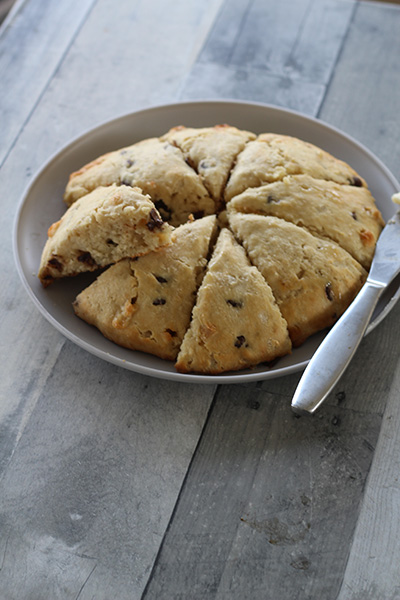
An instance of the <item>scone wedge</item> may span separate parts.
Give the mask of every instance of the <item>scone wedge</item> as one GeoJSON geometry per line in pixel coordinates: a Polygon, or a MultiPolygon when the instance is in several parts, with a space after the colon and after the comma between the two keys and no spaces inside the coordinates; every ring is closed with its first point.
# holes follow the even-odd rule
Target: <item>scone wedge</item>
{"type": "Polygon", "coordinates": [[[255,141],[249,142],[238,158],[225,190],[225,197],[226,201],[248,189],[281,180],[288,175],[306,174],[316,178],[359,187],[367,187],[365,182],[354,169],[344,162],[318,147],[308,142],[289,136],[270,133],[259,134],[255,141]]]}
{"type": "Polygon", "coordinates": [[[66,211],[61,219],[49,228],[47,241],[43,250],[38,276],[45,287],[58,278],[77,275],[82,272],[93,271],[116,262],[125,257],[134,257],[151,251],[170,243],[173,228],[162,220],[152,201],[137,188],[113,185],[108,187],[99,187],[82,200],[77,201],[66,211]]]}
{"type": "Polygon", "coordinates": [[[95,326],[109,339],[124,347],[153,354],[164,359],[175,360],[185,333],[188,327],[197,289],[201,282],[211,245],[216,235],[216,217],[212,215],[182,225],[173,231],[171,245],[134,260],[125,259],[110,267],[103,273],[87,288],[80,293],[74,303],[75,313],[88,323],[95,326]]]}
{"type": "Polygon", "coordinates": [[[182,126],[174,127],[161,138],[180,148],[186,160],[199,174],[205,186],[219,208],[222,203],[223,191],[231,170],[238,154],[243,150],[247,142],[256,138],[255,134],[244,130],[240,130],[235,127],[226,125],[217,125],[213,127],[193,128],[182,126]]]}
{"type": "Polygon", "coordinates": [[[384,224],[382,217],[368,188],[349,185],[314,178],[309,175],[290,175],[279,181],[254,188],[250,188],[233,198],[227,205],[227,210],[245,213],[253,213],[278,217],[307,229],[315,235],[334,241],[347,251],[367,269],[371,266],[377,240],[384,224]]]}
{"type": "Polygon", "coordinates": [[[144,193],[149,195],[164,219],[174,226],[185,223],[191,213],[198,217],[215,213],[215,202],[210,196],[199,175],[186,163],[181,150],[167,141],[162,141],[157,138],[150,138],[127,147],[105,154],[71,174],[64,195],[65,202],[69,205],[99,186],[118,185],[126,185],[141,188],[144,193]]]}
{"type": "Polygon", "coordinates": [[[315,237],[305,229],[275,217],[234,213],[229,216],[230,225],[236,237],[242,242],[252,263],[257,267],[271,287],[279,307],[287,323],[293,345],[298,346],[314,333],[332,325],[348,306],[361,288],[367,276],[365,269],[347,252],[335,243],[315,237]]]}
{"type": "Polygon", "coordinates": [[[175,365],[178,372],[194,372],[206,374],[214,374],[251,367],[265,361],[270,361],[291,351],[291,346],[286,324],[273,297],[271,290],[257,269],[250,264],[243,249],[235,240],[229,229],[223,229],[220,234],[201,286],[198,293],[190,327],[185,336],[175,365]]]}

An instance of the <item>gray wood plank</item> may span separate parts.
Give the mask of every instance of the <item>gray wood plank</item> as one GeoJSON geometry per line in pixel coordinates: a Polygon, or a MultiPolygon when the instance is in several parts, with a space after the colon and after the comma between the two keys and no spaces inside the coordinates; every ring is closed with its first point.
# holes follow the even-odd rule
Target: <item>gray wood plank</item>
{"type": "Polygon", "coordinates": [[[280,106],[312,115],[316,114],[324,97],[325,89],[324,84],[294,80],[288,76],[275,76],[261,69],[200,63],[195,65],[180,91],[179,96],[181,100],[231,98],[243,100],[256,101],[280,106]]]}
{"type": "MultiPolygon", "coordinates": [[[[0,170],[0,188],[8,191],[2,199],[2,224],[5,232],[0,241],[3,275],[8,284],[0,289],[0,302],[7,309],[0,314],[0,341],[6,361],[3,365],[4,375],[0,380],[2,396],[8,399],[2,410],[7,433],[0,448],[0,464],[5,465],[21,433],[21,427],[39,395],[48,373],[62,346],[62,337],[43,320],[24,292],[16,274],[12,252],[12,232],[17,204],[34,173],[49,157],[73,137],[104,120],[141,107],[154,94],[166,101],[171,98],[177,85],[191,65],[191,51],[195,52],[211,25],[210,20],[218,8],[220,0],[212,0],[199,6],[194,2],[178,2],[168,11],[163,2],[141,3],[119,3],[113,12],[111,23],[108,2],[98,2],[77,36],[69,27],[68,18],[65,24],[67,34],[74,39],[74,43],[65,56],[58,56],[59,65],[56,75],[41,96],[37,104],[35,96],[30,96],[31,112],[28,120],[0,170]],[[179,29],[185,32],[186,55],[179,61],[182,39],[177,34],[179,29]],[[167,38],[163,33],[166,23],[170,23],[169,31],[177,35],[167,38]],[[132,39],[136,40],[137,48],[136,59],[132,60],[132,39]],[[119,44],[111,43],[115,31],[118,31],[119,44]],[[152,69],[160,87],[154,85],[154,81],[149,74],[152,69]],[[104,72],[111,73],[106,86],[103,80],[104,72]],[[129,86],[126,85],[126,73],[130,73],[129,86]],[[15,389],[15,381],[21,381],[20,388],[15,389]],[[154,11],[161,17],[154,22],[154,11]],[[130,48],[129,52],[121,53],[121,48],[130,48]],[[77,80],[83,83],[77,87],[77,80]]],[[[21,61],[29,64],[29,54],[42,53],[42,33],[39,26],[20,49],[21,61]]],[[[21,21],[18,31],[22,39],[26,29],[31,29],[31,12],[37,0],[26,7],[27,13],[18,11],[21,21]]],[[[2,37],[5,47],[19,46],[12,29],[7,28],[2,37]]],[[[16,76],[10,61],[8,77],[16,76]]],[[[23,120],[25,115],[19,114],[18,119],[23,120]]]]}
{"type": "Polygon", "coordinates": [[[139,598],[176,501],[176,497],[204,424],[213,390],[193,385],[184,386],[136,375],[114,366],[102,364],[99,360],[67,342],[60,353],[1,482],[1,519],[2,535],[7,541],[0,559],[0,597],[9,599],[64,598],[80,598],[117,599],[139,598]],[[75,386],[79,380],[79,394],[75,386]]]}
{"type": "Polygon", "coordinates": [[[47,0],[36,0],[29,2],[19,2],[0,30],[0,78],[3,92],[1,101],[0,124],[1,135],[0,142],[0,166],[4,160],[11,146],[49,82],[75,34],[87,17],[94,0],[72,0],[68,3],[58,2],[51,2],[47,0]],[[35,21],[36,27],[30,26],[35,21]]]}
{"type": "MultiPolygon", "coordinates": [[[[398,404],[400,393],[398,372],[400,367],[399,335],[397,328],[400,313],[398,307],[378,329],[375,338],[382,351],[375,365],[371,359],[357,367],[360,383],[365,376],[365,385],[361,383],[364,394],[376,397],[375,385],[380,392],[382,400],[386,405],[379,438],[363,499],[361,510],[341,590],[338,599],[343,600],[370,600],[378,598],[393,599],[400,597],[399,544],[399,507],[398,458],[400,450],[400,418],[398,404]],[[390,369],[385,370],[384,362],[390,360],[390,369]]],[[[400,45],[398,34],[400,27],[400,7],[396,6],[365,2],[358,5],[353,25],[322,110],[321,117],[344,128],[364,143],[384,161],[399,178],[400,150],[398,143],[400,128],[398,118],[400,103],[400,80],[399,67],[400,45]],[[370,93],[369,82],[372,77],[377,82],[374,94],[370,93]]],[[[375,349],[370,347],[371,356],[377,356],[375,349]]]]}
{"type": "Polygon", "coordinates": [[[354,9],[354,2],[331,0],[320,2],[302,0],[295,3],[285,0],[279,3],[270,1],[238,2],[230,0],[225,2],[197,62],[180,91],[180,97],[187,99],[203,97],[213,98],[230,97],[259,101],[283,106],[305,113],[315,115],[320,107],[329,79],[354,9]]]}
{"type": "MultiPolygon", "coordinates": [[[[238,389],[231,387],[220,391],[187,478],[145,594],[145,599],[217,598],[334,598],[339,592],[357,524],[361,503],[387,400],[393,396],[393,374],[399,363],[398,330],[398,306],[391,316],[364,340],[350,368],[315,418],[296,420],[290,412],[290,401],[299,377],[295,376],[238,389]],[[246,403],[256,409],[260,421],[253,420],[244,410],[246,403]]],[[[253,4],[246,4],[240,16],[241,28],[236,24],[221,40],[217,34],[222,28],[222,13],[199,59],[181,91],[183,97],[197,97],[203,89],[218,97],[226,90],[234,97],[247,97],[246,84],[258,93],[270,75],[267,60],[262,71],[254,46],[261,37],[256,35],[252,53],[245,56],[246,37],[242,43],[241,58],[248,58],[248,63],[235,65],[232,57],[240,55],[240,35],[253,4]],[[256,73],[262,80],[254,84],[256,73]]],[[[307,45],[311,24],[318,31],[318,19],[309,17],[291,50],[283,43],[280,51],[288,57],[303,53],[305,78],[298,72],[291,75],[291,98],[281,96],[282,105],[293,107],[297,101],[304,109],[302,89],[308,89],[310,114],[324,115],[331,101],[341,102],[340,111],[332,113],[332,123],[355,135],[358,130],[347,127],[353,115],[345,108],[351,94],[354,102],[368,96],[366,70],[375,63],[369,53],[363,75],[364,86],[356,91],[348,84],[350,72],[346,72],[340,87],[330,84],[331,73],[324,56],[319,70],[307,45]],[[320,111],[322,96],[311,88],[311,72],[319,73],[321,90],[329,91],[320,111]]],[[[265,100],[269,92],[275,102],[285,66],[297,63],[286,58],[280,62],[281,71],[265,93],[252,99],[265,100]]],[[[349,31],[352,40],[354,4],[342,22],[342,41],[349,31]]],[[[355,42],[348,51],[352,59],[360,55],[355,42]]],[[[338,41],[331,64],[331,69],[342,47],[338,41]]],[[[395,553],[396,527],[391,545],[395,553]]],[[[369,41],[364,30],[364,39],[362,47],[369,41]]],[[[362,133],[368,135],[364,119],[362,133]]]]}
{"type": "Polygon", "coordinates": [[[400,10],[399,6],[373,2],[358,2],[354,20],[340,60],[339,67],[335,70],[327,98],[322,107],[319,117],[328,122],[332,123],[355,137],[364,144],[382,160],[399,180],[400,176],[400,151],[398,143],[400,132],[400,125],[398,117],[400,108],[399,29],[400,10]],[[373,93],[371,91],[371,81],[375,81],[373,93]]]}
{"type": "MultiPolygon", "coordinates": [[[[98,0],[76,36],[67,17],[44,35],[45,41],[57,35],[67,43],[62,54],[57,55],[37,94],[20,97],[11,58],[5,67],[10,83],[14,76],[15,131],[5,145],[8,154],[0,170],[0,188],[8,192],[2,196],[2,235],[0,239],[3,285],[0,290],[1,399],[0,474],[0,591],[8,600],[24,598],[111,598],[139,598],[148,576],[206,418],[215,386],[197,387],[152,380],[116,368],[88,354],[67,341],[42,318],[25,293],[14,269],[11,234],[18,200],[34,174],[44,161],[73,137],[105,120],[150,104],[173,99],[177,86],[189,69],[219,7],[219,0],[202,3],[182,1],[167,5],[163,1],[114,3],[98,0]]],[[[24,4],[16,32],[7,27],[2,38],[6,59],[18,47],[21,65],[32,63],[31,77],[41,71],[34,58],[41,55],[43,44],[41,27],[32,27],[31,11],[39,0],[24,4]]],[[[59,2],[58,15],[72,8],[69,2],[59,2]]]]}
{"type": "Polygon", "coordinates": [[[334,598],[340,587],[347,554],[356,522],[361,495],[372,457],[381,422],[380,415],[366,414],[361,418],[357,412],[341,407],[325,406],[315,418],[297,417],[290,410],[290,395],[280,393],[277,383],[271,393],[256,387],[226,386],[220,390],[178,503],[173,520],[168,530],[152,577],[144,595],[144,599],[242,599],[275,599],[334,598]]]}

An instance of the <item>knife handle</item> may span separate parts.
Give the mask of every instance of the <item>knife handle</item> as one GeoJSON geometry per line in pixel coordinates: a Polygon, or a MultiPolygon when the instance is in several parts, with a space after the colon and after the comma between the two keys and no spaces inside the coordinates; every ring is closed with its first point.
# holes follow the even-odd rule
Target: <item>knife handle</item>
{"type": "Polygon", "coordinates": [[[347,367],[357,348],[360,343],[378,300],[385,287],[375,283],[367,281],[352,303],[325,338],[311,359],[298,385],[292,401],[292,409],[298,414],[312,413],[319,407],[332,389],[347,367]]]}

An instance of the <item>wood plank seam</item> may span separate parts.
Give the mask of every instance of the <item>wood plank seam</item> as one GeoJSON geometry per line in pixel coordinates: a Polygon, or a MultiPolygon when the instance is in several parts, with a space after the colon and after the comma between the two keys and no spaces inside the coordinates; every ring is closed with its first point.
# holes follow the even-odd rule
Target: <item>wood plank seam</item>
{"type": "MultiPolygon", "coordinates": [[[[345,46],[355,19],[357,10],[358,8],[359,0],[354,3],[350,19],[345,32],[341,41],[340,47],[337,53],[335,64],[336,64],[340,61],[341,55],[345,46]]],[[[319,108],[315,117],[319,118],[324,105],[325,100],[329,92],[332,81],[336,70],[332,68],[329,79],[325,86],[325,89],[319,108]]]]}
{"type": "Polygon", "coordinates": [[[195,461],[204,436],[207,429],[207,425],[210,419],[218,398],[222,390],[222,386],[218,385],[216,389],[207,414],[202,430],[191,458],[180,488],[179,492],[177,495],[175,504],[170,516],[167,526],[165,530],[152,566],[140,600],[145,600],[148,591],[154,575],[158,566],[159,560],[163,550],[166,538],[172,524],[179,505],[181,496],[184,490],[192,469],[192,466],[195,461]]]}
{"type": "MultiPolygon", "coordinates": [[[[6,152],[5,151],[3,159],[0,163],[0,169],[2,168],[17,143],[19,138],[27,123],[29,122],[37,107],[40,103],[53,80],[63,64],[66,57],[75,40],[91,13],[95,5],[97,0],[91,0],[90,6],[77,26],[67,45],[61,55],[53,71],[49,75],[46,81],[43,85],[42,89],[25,118],[6,152]]],[[[12,10],[9,15],[10,21],[14,20],[23,7],[26,0],[23,0],[15,6],[15,10],[12,10]]],[[[2,33],[6,31],[9,25],[8,19],[7,22],[3,23],[4,27],[2,33]]]]}

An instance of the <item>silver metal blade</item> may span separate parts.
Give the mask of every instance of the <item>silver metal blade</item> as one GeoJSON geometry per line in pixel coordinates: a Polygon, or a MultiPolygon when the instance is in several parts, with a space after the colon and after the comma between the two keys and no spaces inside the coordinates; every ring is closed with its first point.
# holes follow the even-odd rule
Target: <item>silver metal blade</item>
{"type": "Polygon", "coordinates": [[[298,413],[313,413],[322,403],[346,369],[362,338],[377,302],[383,291],[400,271],[400,210],[388,221],[379,238],[370,272],[366,283],[354,301],[328,334],[312,358],[301,379],[292,400],[292,409],[298,413]]]}
{"type": "Polygon", "coordinates": [[[387,223],[378,240],[374,257],[367,281],[380,284],[386,287],[400,271],[400,211],[398,211],[387,223]]]}

